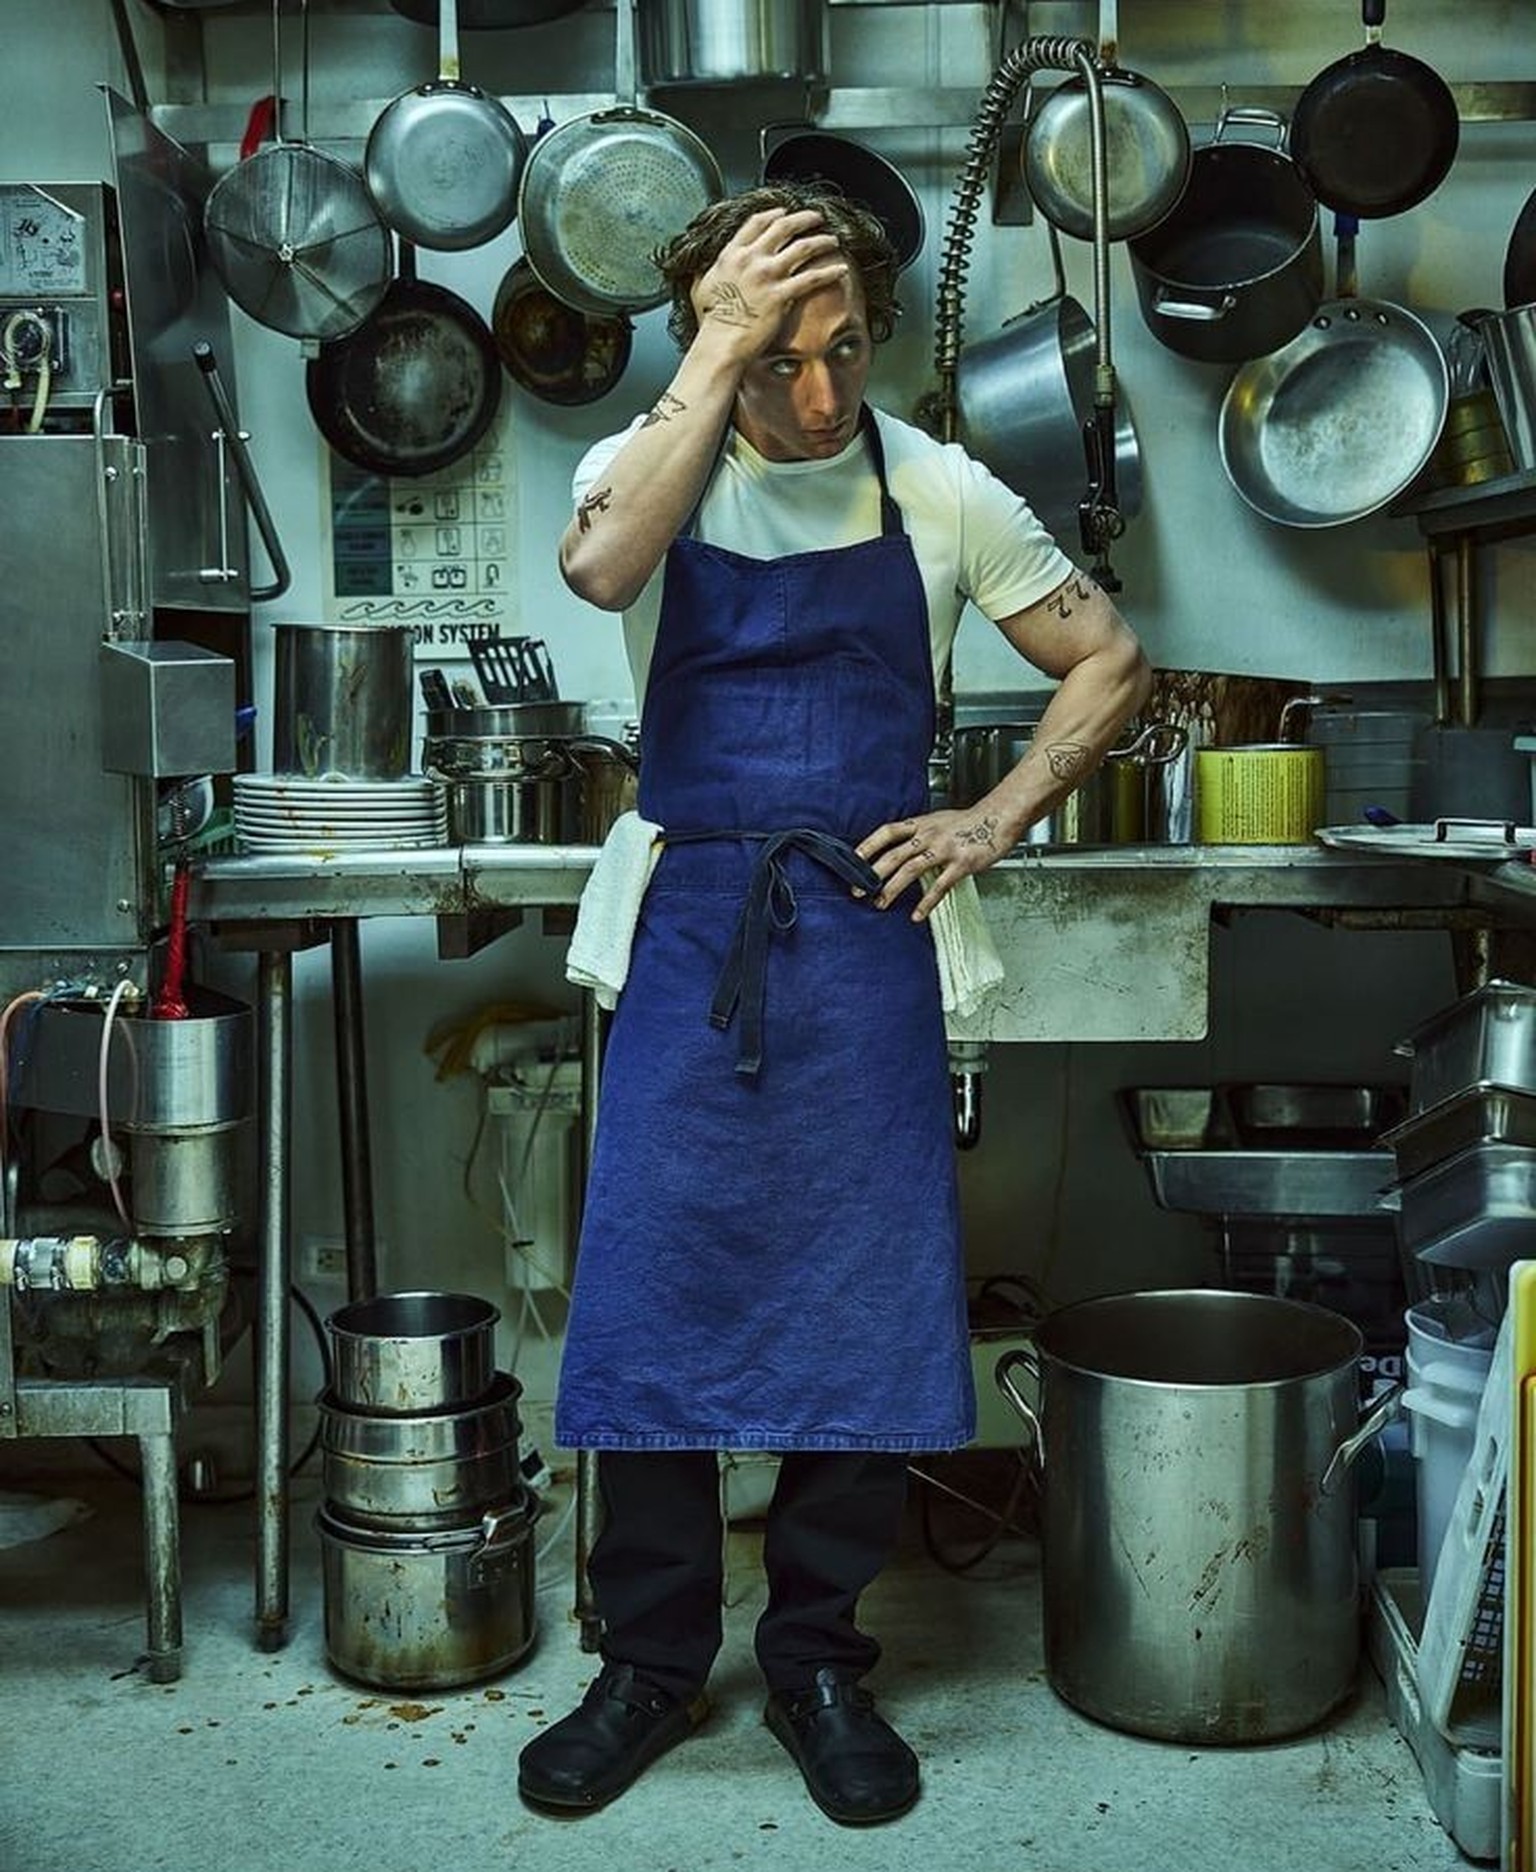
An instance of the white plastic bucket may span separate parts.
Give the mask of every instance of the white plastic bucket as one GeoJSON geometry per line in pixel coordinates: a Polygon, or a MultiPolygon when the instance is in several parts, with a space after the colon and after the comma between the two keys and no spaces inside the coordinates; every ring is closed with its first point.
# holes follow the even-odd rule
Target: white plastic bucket
{"type": "Polygon", "coordinates": [[[1474,1450],[1479,1409],[1494,1350],[1496,1328],[1478,1318],[1466,1301],[1454,1296],[1436,1296],[1408,1308],[1406,1314],[1408,1387],[1401,1400],[1411,1422],[1411,1449],[1416,1463],[1420,1589],[1427,1600],[1463,1474],[1474,1450]]]}

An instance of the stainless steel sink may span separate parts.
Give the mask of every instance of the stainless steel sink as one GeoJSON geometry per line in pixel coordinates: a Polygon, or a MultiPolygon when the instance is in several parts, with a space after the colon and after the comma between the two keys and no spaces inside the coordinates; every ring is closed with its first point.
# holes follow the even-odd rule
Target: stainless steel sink
{"type": "Polygon", "coordinates": [[[1396,1161],[1392,1150],[1255,1150],[1235,1149],[1142,1151],[1157,1202],[1165,1209],[1223,1216],[1306,1218],[1378,1215],[1381,1211],[1380,1196],[1396,1178],[1396,1161]]]}

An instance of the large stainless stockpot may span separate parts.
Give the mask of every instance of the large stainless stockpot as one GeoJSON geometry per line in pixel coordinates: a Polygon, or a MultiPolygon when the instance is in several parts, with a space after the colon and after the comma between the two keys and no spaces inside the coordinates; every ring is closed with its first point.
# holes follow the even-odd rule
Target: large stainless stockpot
{"type": "Polygon", "coordinates": [[[1029,1350],[1009,1352],[997,1365],[997,1382],[1035,1433],[1042,1469],[1046,1669],[1053,1688],[1071,1705],[1117,1729],[1193,1744],[1244,1744],[1308,1729],[1344,1699],[1354,1682],[1361,1642],[1352,1461],[1396,1409],[1395,1390],[1363,1417],[1359,1400],[1361,1334],[1349,1319],[1317,1306],[1252,1293],[1191,1290],[1129,1293],[1075,1303],[1047,1317],[1029,1350]],[[1013,1375],[1022,1369],[1038,1376],[1037,1398],[1024,1398],[1013,1375]]]}
{"type": "Polygon", "coordinates": [[[327,1319],[332,1351],[332,1384],[335,1401],[348,1409],[384,1415],[432,1413],[480,1401],[496,1379],[494,1328],[501,1314],[491,1302],[469,1294],[424,1291],[387,1294],[343,1305],[327,1319]]]}
{"type": "Polygon", "coordinates": [[[502,1372],[479,1403],[444,1412],[385,1416],[348,1409],[329,1391],[319,1397],[323,1486],[327,1504],[345,1519],[365,1526],[397,1531],[410,1527],[429,1530],[459,1524],[510,1498],[520,1484],[518,1399],[522,1391],[515,1377],[502,1372]]]}

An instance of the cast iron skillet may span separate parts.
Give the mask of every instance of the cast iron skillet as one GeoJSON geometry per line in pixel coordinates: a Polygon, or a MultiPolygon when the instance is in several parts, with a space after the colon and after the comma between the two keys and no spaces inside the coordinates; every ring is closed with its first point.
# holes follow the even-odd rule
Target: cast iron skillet
{"type": "Polygon", "coordinates": [[[1536,189],[1526,199],[1515,221],[1506,251],[1503,279],[1504,296],[1506,310],[1536,302],[1536,189]]]}
{"type": "Polygon", "coordinates": [[[770,148],[768,142],[786,126],[768,126],[760,135],[763,181],[825,181],[874,214],[884,226],[896,254],[898,272],[906,267],[922,252],[926,235],[920,199],[900,171],[882,155],[854,140],[831,132],[802,131],[794,127],[770,148]]]}
{"type": "Polygon", "coordinates": [[[627,316],[591,316],[563,303],[542,286],[525,257],[519,257],[506,272],[496,294],[491,320],[493,338],[505,369],[518,385],[544,402],[565,406],[583,405],[599,399],[616,385],[630,357],[633,328],[627,316]]]}
{"type": "Polygon", "coordinates": [[[1319,201],[1337,212],[1368,219],[1392,216],[1417,205],[1436,189],[1451,167],[1459,143],[1459,118],[1453,94],[1438,73],[1422,61],[1380,43],[1386,0],[1362,0],[1361,13],[1368,37],[1365,47],[1323,69],[1302,92],[1290,124],[1289,153],[1319,201]]]}
{"type": "Polygon", "coordinates": [[[376,310],[350,334],[322,346],[306,367],[306,393],[312,416],[328,444],[346,460],[370,473],[406,477],[430,474],[460,459],[481,439],[498,413],[503,383],[501,363],[489,328],[468,303],[442,286],[417,279],[413,248],[401,241],[399,271],[376,310]]]}

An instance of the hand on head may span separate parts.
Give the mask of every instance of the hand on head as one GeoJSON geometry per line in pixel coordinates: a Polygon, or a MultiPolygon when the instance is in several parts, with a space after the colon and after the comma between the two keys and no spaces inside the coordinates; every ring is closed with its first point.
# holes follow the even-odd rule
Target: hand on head
{"type": "Polygon", "coordinates": [[[850,269],[835,236],[826,231],[819,211],[773,208],[751,215],[692,287],[690,296],[701,330],[736,335],[750,355],[759,355],[769,348],[788,314],[804,297],[847,279],[850,269]]]}

